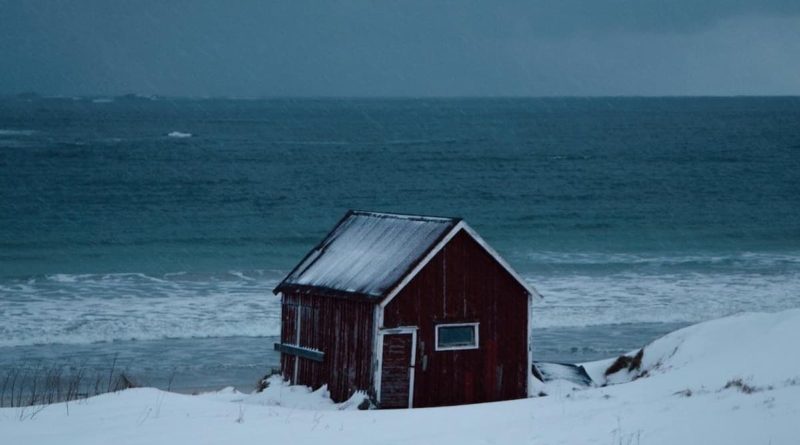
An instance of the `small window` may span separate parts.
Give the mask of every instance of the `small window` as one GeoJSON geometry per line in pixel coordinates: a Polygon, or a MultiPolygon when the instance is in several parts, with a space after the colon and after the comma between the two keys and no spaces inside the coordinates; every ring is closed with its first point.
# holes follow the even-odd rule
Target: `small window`
{"type": "Polygon", "coordinates": [[[474,349],[478,348],[479,341],[478,328],[478,323],[463,323],[459,324],[444,324],[436,326],[436,351],[447,350],[451,350],[474,349]]]}

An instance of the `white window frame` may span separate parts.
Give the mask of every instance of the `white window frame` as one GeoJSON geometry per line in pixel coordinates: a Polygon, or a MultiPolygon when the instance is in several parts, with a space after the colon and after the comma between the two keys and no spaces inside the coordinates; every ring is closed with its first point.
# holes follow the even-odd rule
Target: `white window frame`
{"type": "Polygon", "coordinates": [[[435,327],[435,351],[443,351],[464,350],[479,349],[480,340],[479,335],[479,322],[474,322],[472,323],[453,323],[437,324],[435,327]],[[439,347],[439,328],[458,327],[463,327],[465,326],[469,326],[474,328],[474,338],[475,342],[473,345],[447,346],[439,347]]]}

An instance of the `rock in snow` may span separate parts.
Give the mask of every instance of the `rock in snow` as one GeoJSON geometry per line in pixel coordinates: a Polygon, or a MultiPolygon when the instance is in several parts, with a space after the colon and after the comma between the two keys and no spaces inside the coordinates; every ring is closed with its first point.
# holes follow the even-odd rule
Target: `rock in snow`
{"type": "Polygon", "coordinates": [[[141,443],[192,444],[196,443],[243,444],[279,443],[372,444],[406,443],[591,444],[798,444],[800,433],[800,309],[770,314],[743,314],[695,325],[667,335],[645,347],[639,369],[604,375],[614,358],[584,365],[598,387],[583,389],[563,380],[537,384],[548,396],[523,400],[431,409],[360,411],[353,409],[364,395],[337,406],[327,399],[325,388],[312,392],[306,388],[293,387],[273,379],[264,394],[242,394],[230,389],[196,396],[180,395],[149,388],[128,390],[76,402],[23,409],[0,408],[0,430],[4,443],[114,444],[141,443]]]}

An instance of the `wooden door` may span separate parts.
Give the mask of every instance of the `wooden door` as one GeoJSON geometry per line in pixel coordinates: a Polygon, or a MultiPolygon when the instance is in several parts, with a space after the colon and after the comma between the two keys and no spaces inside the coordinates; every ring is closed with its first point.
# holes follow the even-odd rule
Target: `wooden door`
{"type": "Polygon", "coordinates": [[[381,377],[380,408],[410,408],[413,403],[412,395],[413,389],[414,365],[414,333],[401,333],[383,334],[381,377]]]}

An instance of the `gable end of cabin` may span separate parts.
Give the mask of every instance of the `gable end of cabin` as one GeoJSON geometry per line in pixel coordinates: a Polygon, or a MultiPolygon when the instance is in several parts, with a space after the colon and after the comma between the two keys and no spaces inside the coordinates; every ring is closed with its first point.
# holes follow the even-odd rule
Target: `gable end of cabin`
{"type": "MultiPolygon", "coordinates": [[[[415,327],[414,362],[413,407],[441,406],[522,398],[526,396],[530,363],[529,326],[531,293],[496,255],[466,226],[457,229],[404,286],[381,304],[379,319],[381,331],[415,327]]],[[[384,386],[380,371],[374,379],[377,385],[384,386]]],[[[379,354],[383,346],[379,338],[374,349],[379,354]]],[[[377,390],[381,402],[386,398],[382,390],[377,390]]],[[[386,361],[379,358],[379,367],[386,361]]]]}

